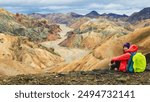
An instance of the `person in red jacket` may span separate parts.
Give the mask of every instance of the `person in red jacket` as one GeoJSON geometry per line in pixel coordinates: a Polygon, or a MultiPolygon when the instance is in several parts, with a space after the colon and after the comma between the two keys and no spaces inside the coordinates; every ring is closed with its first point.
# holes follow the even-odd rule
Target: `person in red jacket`
{"type": "MultiPolygon", "coordinates": [[[[111,60],[111,67],[110,65],[111,70],[118,70],[120,66],[120,60],[115,61],[111,60]]],[[[130,43],[125,43],[123,46],[123,52],[125,55],[126,51],[130,48],[130,43]]]]}
{"type": "Polygon", "coordinates": [[[131,53],[137,52],[138,48],[136,45],[132,45],[132,46],[130,46],[130,48],[128,49],[126,48],[126,50],[124,50],[124,54],[120,56],[116,57],[113,58],[111,61],[111,63],[113,63],[111,67],[114,68],[115,70],[118,70],[123,72],[126,72],[129,58],[130,59],[131,53]],[[116,62],[118,63],[119,62],[119,64],[116,64],[116,62]],[[115,67],[115,68],[114,67],[115,67]]]}

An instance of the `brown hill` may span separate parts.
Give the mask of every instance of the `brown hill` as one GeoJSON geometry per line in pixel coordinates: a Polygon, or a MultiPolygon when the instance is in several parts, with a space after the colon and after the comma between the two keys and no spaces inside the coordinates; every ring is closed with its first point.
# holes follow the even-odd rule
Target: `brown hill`
{"type": "Polygon", "coordinates": [[[38,20],[30,17],[29,16],[17,13],[15,14],[9,12],[3,9],[0,9],[0,31],[1,33],[5,33],[6,32],[8,34],[18,36],[25,36],[29,38],[33,41],[39,41],[52,40],[59,39],[60,37],[59,33],[61,30],[59,26],[55,24],[49,24],[47,20],[42,18],[38,20]]]}
{"type": "Polygon", "coordinates": [[[63,59],[54,52],[51,50],[45,49],[41,47],[43,46],[38,45],[28,41],[28,39],[23,37],[17,37],[5,34],[0,33],[0,48],[1,46],[0,55],[0,74],[5,75],[9,75],[26,74],[32,74],[40,72],[42,72],[42,69],[56,65],[58,63],[63,62],[63,59]]]}
{"type": "Polygon", "coordinates": [[[78,47],[91,49],[95,48],[95,47],[100,45],[115,35],[118,36],[118,37],[129,33],[133,30],[132,25],[128,24],[128,23],[126,24],[121,21],[116,22],[108,20],[109,19],[104,19],[100,18],[102,19],[92,19],[86,22],[80,26],[79,25],[78,29],[74,30],[74,33],[72,34],[68,33],[68,37],[64,41],[60,43],[61,46],[70,47],[78,47]]]}
{"type": "Polygon", "coordinates": [[[78,29],[81,25],[90,20],[90,18],[82,17],[84,18],[77,19],[77,20],[73,22],[69,25],[68,26],[74,29],[78,29]]]}
{"type": "Polygon", "coordinates": [[[150,26],[150,19],[146,19],[146,20],[137,21],[134,25],[135,28],[138,29],[136,28],[141,28],[150,26]]]}
{"type": "Polygon", "coordinates": [[[75,61],[70,64],[62,66],[49,70],[51,72],[62,72],[79,71],[84,71],[96,69],[104,69],[110,67],[108,66],[111,58],[118,55],[122,54],[122,47],[123,43],[127,42],[131,42],[133,44],[137,44],[139,47],[139,51],[145,54],[146,54],[150,53],[150,46],[149,48],[150,40],[150,27],[146,27],[135,31],[135,32],[129,34],[118,38],[116,37],[114,37],[108,40],[100,46],[98,47],[93,51],[86,56],[82,58],[79,60],[75,61]]]}
{"type": "Polygon", "coordinates": [[[60,45],[66,47],[79,47],[83,38],[82,37],[81,35],[74,34],[76,33],[72,31],[68,32],[67,31],[67,35],[68,35],[66,39],[59,44],[60,45]]]}

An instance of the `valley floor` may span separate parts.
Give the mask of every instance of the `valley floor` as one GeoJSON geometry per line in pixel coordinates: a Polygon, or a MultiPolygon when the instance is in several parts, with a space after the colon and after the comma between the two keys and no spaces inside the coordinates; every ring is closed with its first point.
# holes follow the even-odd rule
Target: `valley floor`
{"type": "Polygon", "coordinates": [[[6,77],[0,77],[0,84],[3,85],[140,85],[138,84],[145,85],[150,85],[150,72],[148,71],[147,71],[143,73],[133,73],[135,74],[125,73],[117,72],[105,70],[93,70],[95,71],[83,72],[85,71],[77,72],[71,72],[66,74],[64,73],[56,74],[52,73],[54,74],[47,73],[43,74],[31,75],[19,75],[10,77],[4,76],[6,77]]]}
{"type": "Polygon", "coordinates": [[[66,33],[74,29],[68,27],[65,25],[61,24],[60,27],[62,30],[60,33],[61,37],[62,38],[55,41],[50,41],[42,42],[41,44],[46,47],[49,48],[54,48],[56,53],[58,53],[63,59],[64,57],[65,63],[69,63],[75,60],[77,60],[86,55],[90,52],[89,50],[76,48],[69,48],[60,46],[59,43],[60,43],[67,38],[66,33]]]}

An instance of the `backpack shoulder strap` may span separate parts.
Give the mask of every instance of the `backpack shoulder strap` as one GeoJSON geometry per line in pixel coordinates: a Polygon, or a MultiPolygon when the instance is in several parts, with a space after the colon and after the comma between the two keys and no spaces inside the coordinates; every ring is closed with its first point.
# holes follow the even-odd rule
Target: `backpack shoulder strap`
{"type": "Polygon", "coordinates": [[[133,58],[136,53],[137,52],[133,53],[130,53],[131,55],[129,60],[128,61],[127,71],[131,73],[135,72],[134,71],[133,66],[134,61],[133,63],[133,58]]]}

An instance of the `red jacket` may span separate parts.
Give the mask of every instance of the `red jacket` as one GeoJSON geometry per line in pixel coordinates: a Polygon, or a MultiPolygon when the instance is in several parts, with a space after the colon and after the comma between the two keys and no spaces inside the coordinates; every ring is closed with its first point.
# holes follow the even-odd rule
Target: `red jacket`
{"type": "Polygon", "coordinates": [[[116,57],[113,58],[112,61],[120,61],[120,65],[119,70],[120,71],[126,72],[128,61],[130,58],[131,54],[129,53],[132,53],[137,52],[138,48],[136,45],[132,45],[123,55],[116,57]]]}

